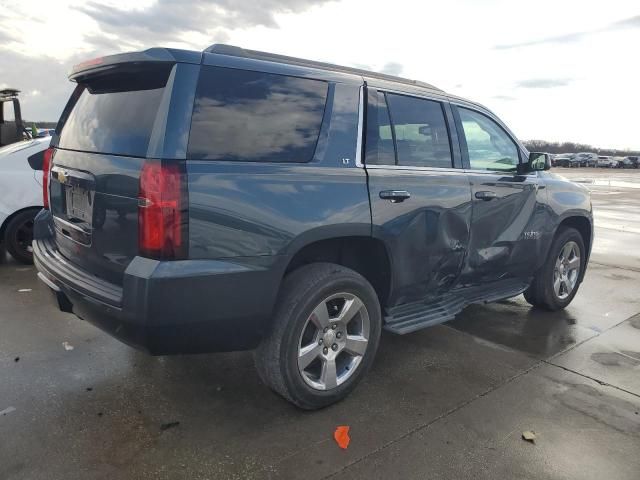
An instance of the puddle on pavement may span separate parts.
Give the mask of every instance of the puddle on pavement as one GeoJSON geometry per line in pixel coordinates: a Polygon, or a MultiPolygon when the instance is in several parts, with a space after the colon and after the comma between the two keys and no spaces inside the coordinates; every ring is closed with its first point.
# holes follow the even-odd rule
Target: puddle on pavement
{"type": "Polygon", "coordinates": [[[625,367],[635,368],[640,365],[640,353],[631,351],[621,351],[619,352],[603,352],[593,353],[591,356],[592,360],[604,366],[625,367]]]}
{"type": "Polygon", "coordinates": [[[473,305],[466,308],[456,319],[449,323],[453,327],[489,342],[539,357],[548,358],[587,338],[598,334],[593,330],[588,328],[584,325],[579,325],[576,318],[567,310],[555,312],[550,312],[530,307],[522,301],[509,300],[504,302],[486,305],[473,305]]]}

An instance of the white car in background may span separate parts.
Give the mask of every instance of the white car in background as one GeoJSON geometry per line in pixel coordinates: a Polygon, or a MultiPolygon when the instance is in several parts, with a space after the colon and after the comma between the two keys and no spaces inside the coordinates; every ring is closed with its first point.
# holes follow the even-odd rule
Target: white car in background
{"type": "Polygon", "coordinates": [[[33,220],[35,216],[43,207],[42,171],[33,171],[28,162],[28,158],[33,155],[43,153],[48,147],[52,137],[47,137],[22,141],[0,148],[0,242],[15,259],[23,263],[32,263],[32,257],[31,243],[33,232],[33,220]]]}
{"type": "Polygon", "coordinates": [[[616,162],[615,163],[611,156],[598,156],[597,163],[597,167],[609,168],[613,167],[616,162]]]}

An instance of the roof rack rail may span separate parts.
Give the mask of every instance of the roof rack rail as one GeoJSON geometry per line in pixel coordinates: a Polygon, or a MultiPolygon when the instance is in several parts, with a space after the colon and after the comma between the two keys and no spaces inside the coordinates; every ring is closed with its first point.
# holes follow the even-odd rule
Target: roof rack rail
{"type": "Polygon", "coordinates": [[[342,66],[329,63],[315,61],[272,53],[246,49],[236,46],[224,44],[213,44],[203,51],[206,53],[210,53],[249,58],[253,59],[283,63],[351,74],[416,86],[438,91],[442,90],[430,84],[421,81],[408,79],[387,74],[370,71],[356,68],[342,66]]]}

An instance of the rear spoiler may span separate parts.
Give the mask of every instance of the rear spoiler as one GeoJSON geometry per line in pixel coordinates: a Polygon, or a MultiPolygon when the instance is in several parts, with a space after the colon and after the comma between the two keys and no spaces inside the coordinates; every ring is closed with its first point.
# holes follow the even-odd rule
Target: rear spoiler
{"type": "Polygon", "coordinates": [[[160,63],[183,63],[200,64],[202,59],[202,54],[198,52],[177,49],[159,48],[152,48],[144,51],[118,54],[95,58],[81,63],[74,66],[69,74],[68,78],[72,81],[78,82],[84,78],[105,72],[123,64],[160,63]]]}

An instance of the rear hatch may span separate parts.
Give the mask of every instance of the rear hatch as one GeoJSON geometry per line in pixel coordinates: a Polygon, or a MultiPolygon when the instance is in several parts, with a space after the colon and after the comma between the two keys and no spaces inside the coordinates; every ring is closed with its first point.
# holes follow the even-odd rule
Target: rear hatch
{"type": "Polygon", "coordinates": [[[116,65],[81,77],[59,123],[57,140],[52,143],[56,148],[52,160],[49,193],[51,210],[55,225],[55,242],[59,251],[69,262],[109,282],[121,285],[124,271],[134,256],[139,253],[138,226],[139,185],[141,172],[148,156],[150,142],[164,134],[164,120],[159,118],[169,102],[170,93],[167,84],[173,65],[166,62],[116,65]]]}

